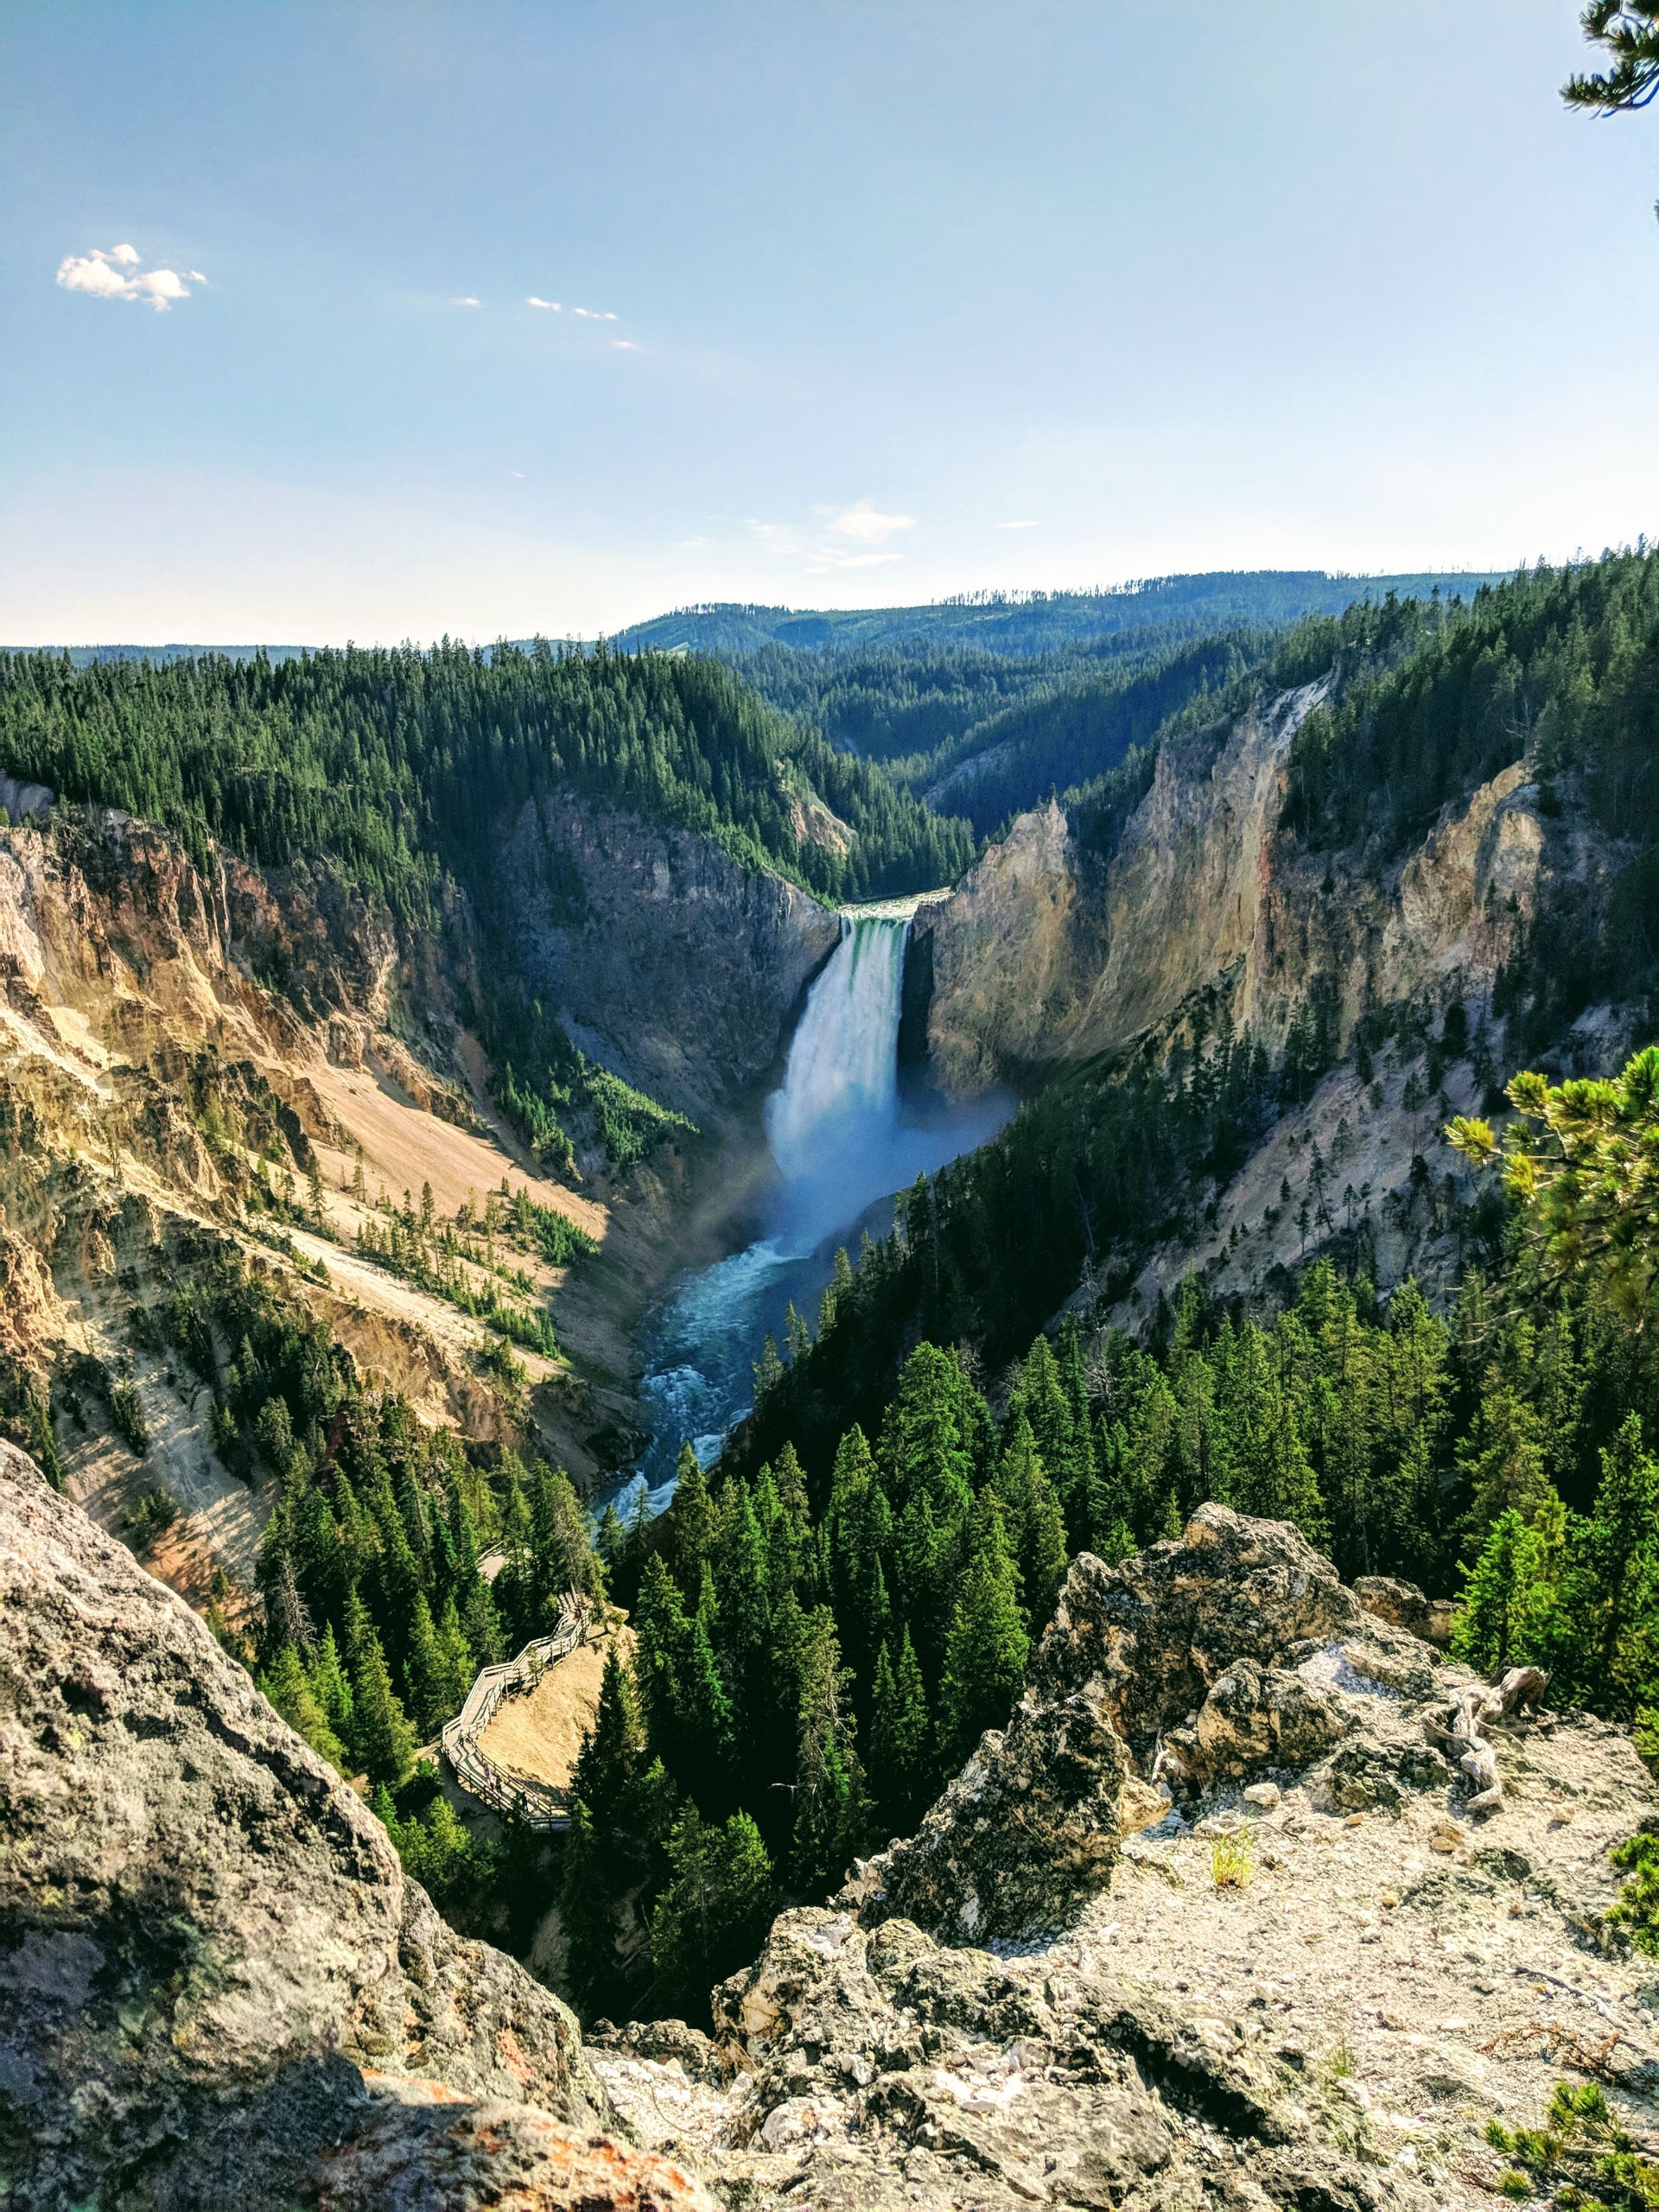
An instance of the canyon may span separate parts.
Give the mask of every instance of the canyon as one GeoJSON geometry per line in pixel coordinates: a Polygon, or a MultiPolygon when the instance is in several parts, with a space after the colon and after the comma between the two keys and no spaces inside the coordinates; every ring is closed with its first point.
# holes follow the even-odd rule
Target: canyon
{"type": "Polygon", "coordinates": [[[1472,1815],[1445,1729],[1471,1678],[1396,1620],[1428,1616],[1402,1585],[1346,1588],[1293,1528],[1205,1507],[1181,1535],[1114,1568],[1077,1557],[1007,1730],[989,1732],[912,1840],[857,1867],[842,1897],[781,1915],[755,1961],[715,1991],[712,2036],[674,2020],[580,2032],[570,2012],[512,1961],[448,1931],[358,1798],[272,1712],[198,1620],[10,1446],[0,1446],[0,1758],[10,1832],[0,1880],[0,2180],[18,2206],[416,2208],[652,2208],[1132,2206],[1147,2212],[1420,2212],[1487,2203],[1502,2167],[1483,2135],[1491,2117],[1530,2118],[1563,2068],[1612,2088],[1638,2130],[1657,2118],[1659,1987],[1621,1940],[1607,1848],[1659,1805],[1626,1734],[1578,1714],[1491,1707],[1496,1804],[1472,1815]],[[1180,1747],[1160,1790],[1143,1778],[1159,1740],[1180,1747]]]}

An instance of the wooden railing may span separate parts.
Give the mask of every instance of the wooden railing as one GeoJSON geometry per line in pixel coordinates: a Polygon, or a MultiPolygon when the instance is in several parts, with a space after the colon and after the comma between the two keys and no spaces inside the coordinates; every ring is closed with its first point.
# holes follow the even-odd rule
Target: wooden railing
{"type": "Polygon", "coordinates": [[[567,1601],[553,1636],[532,1641],[512,1661],[480,1670],[459,1713],[442,1729],[441,1751],[461,1784],[500,1813],[521,1819],[533,1828],[544,1831],[568,1828],[569,1816],[566,1795],[550,1785],[504,1770],[486,1757],[478,1742],[504,1697],[535,1688],[549,1667],[585,1641],[592,1624],[591,1611],[585,1602],[574,1605],[567,1601]]]}

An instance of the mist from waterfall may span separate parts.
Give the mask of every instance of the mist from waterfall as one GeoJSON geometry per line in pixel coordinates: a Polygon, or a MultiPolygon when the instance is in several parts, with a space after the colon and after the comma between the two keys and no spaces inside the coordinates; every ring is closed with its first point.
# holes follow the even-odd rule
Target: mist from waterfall
{"type": "Polygon", "coordinates": [[[787,1304],[812,1321],[839,1243],[855,1247],[864,1227],[879,1237],[889,1228],[891,1197],[993,1135],[1012,1109],[1006,1096],[923,1112],[907,1109],[899,1094],[898,1046],[912,900],[843,912],[841,941],[814,982],[788,1052],[782,1084],[767,1101],[763,1119],[778,1177],[763,1236],[738,1252],[681,1281],[650,1324],[642,1394],[654,1417],[652,1446],[614,1495],[626,1510],[642,1482],[658,1510],[669,1501],[680,1444],[690,1440],[706,1465],[753,1402],[753,1364],[769,1331],[781,1342],[787,1304]]]}

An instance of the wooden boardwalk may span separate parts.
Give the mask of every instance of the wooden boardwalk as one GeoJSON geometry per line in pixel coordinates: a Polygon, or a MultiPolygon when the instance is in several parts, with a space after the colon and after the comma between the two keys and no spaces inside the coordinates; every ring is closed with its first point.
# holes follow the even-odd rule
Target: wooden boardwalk
{"type": "Polygon", "coordinates": [[[487,1758],[478,1742],[505,1696],[535,1688],[548,1668],[586,1640],[594,1622],[591,1609],[584,1599],[574,1604],[567,1599],[554,1634],[531,1642],[512,1661],[483,1669],[477,1676],[460,1713],[442,1729],[441,1751],[461,1785],[495,1809],[541,1831],[563,1830],[570,1825],[566,1794],[544,1783],[504,1771],[487,1758]]]}

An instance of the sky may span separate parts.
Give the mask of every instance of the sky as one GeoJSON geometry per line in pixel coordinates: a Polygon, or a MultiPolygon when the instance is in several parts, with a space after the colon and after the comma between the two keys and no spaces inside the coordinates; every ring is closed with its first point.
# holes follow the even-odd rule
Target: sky
{"type": "Polygon", "coordinates": [[[358,642],[595,632],[698,600],[860,607],[988,588],[1076,588],[1208,568],[1492,568],[1594,550],[1659,530],[1659,112],[1597,121],[1563,110],[1557,88],[1584,54],[1574,0],[1250,0],[1243,8],[1175,10],[1164,0],[403,0],[5,1],[0,41],[0,642],[358,642]]]}

